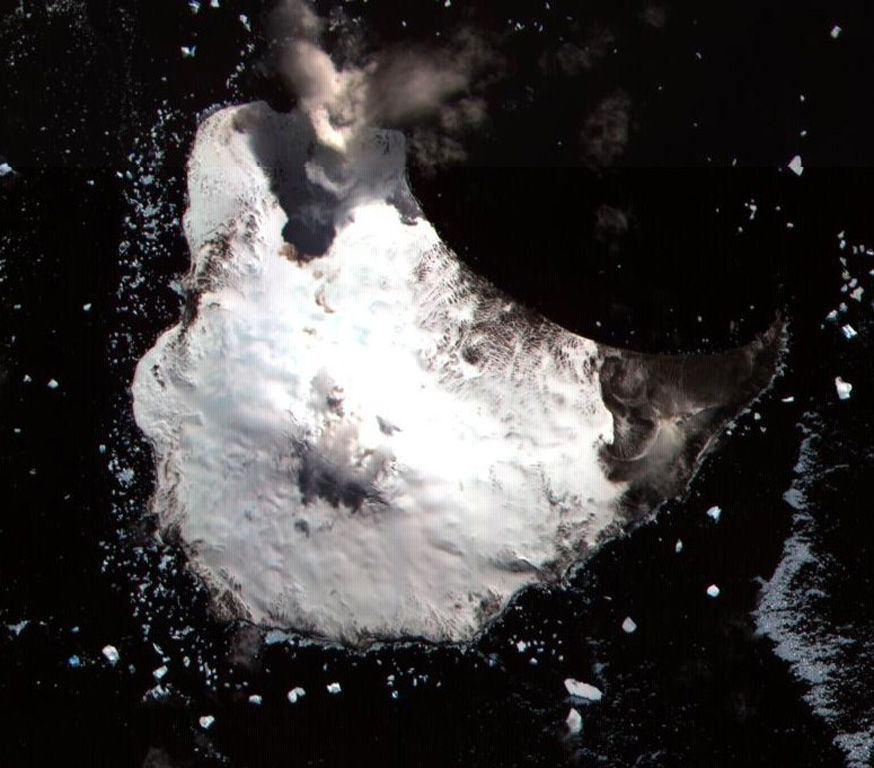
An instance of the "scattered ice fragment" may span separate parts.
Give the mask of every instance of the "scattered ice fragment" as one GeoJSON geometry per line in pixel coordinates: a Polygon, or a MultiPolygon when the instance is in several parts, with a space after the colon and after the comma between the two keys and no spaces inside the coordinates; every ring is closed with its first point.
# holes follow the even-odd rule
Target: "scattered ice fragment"
{"type": "Polygon", "coordinates": [[[846,400],[850,398],[853,387],[851,383],[845,381],[838,375],[834,380],[835,385],[838,397],[841,400],[846,400]]]}
{"type": "Polygon", "coordinates": [[[792,403],[796,400],[795,399],[792,395],[781,398],[781,402],[786,403],[792,403]]]}
{"type": "Polygon", "coordinates": [[[23,382],[26,383],[30,383],[32,380],[31,376],[27,374],[25,374],[23,378],[23,382]]]}
{"type": "Polygon", "coordinates": [[[261,695],[253,694],[248,697],[248,702],[253,705],[257,706],[263,704],[263,699],[261,695]]]}
{"type": "Polygon", "coordinates": [[[837,319],[838,315],[838,311],[833,309],[826,315],[826,319],[831,321],[835,321],[837,319]]]}
{"type": "Polygon", "coordinates": [[[714,522],[718,522],[720,519],[722,511],[719,506],[712,506],[706,511],[707,516],[711,518],[714,522]]]}
{"type": "Polygon", "coordinates": [[[214,724],[215,720],[214,716],[210,715],[204,715],[199,718],[199,724],[202,729],[207,730],[214,724]]]}
{"type": "Polygon", "coordinates": [[[857,331],[849,324],[844,324],[841,329],[844,335],[848,339],[852,339],[858,335],[857,331]]]}
{"type": "Polygon", "coordinates": [[[341,686],[338,682],[334,682],[327,685],[326,687],[328,692],[332,694],[338,694],[342,691],[341,686]]]}
{"type": "Polygon", "coordinates": [[[243,25],[247,31],[251,31],[251,25],[248,16],[244,14],[240,14],[238,18],[243,25]]]}
{"type": "Polygon", "coordinates": [[[675,552],[678,554],[682,552],[684,547],[683,543],[681,539],[678,539],[675,545],[675,552]]]}
{"type": "MultiPolygon", "coordinates": [[[[301,687],[295,687],[287,693],[287,698],[290,703],[295,703],[302,697],[306,695],[305,690],[301,687]]],[[[339,692],[340,688],[339,684],[334,684],[328,685],[328,690],[333,693],[339,692]],[[337,689],[336,691],[331,690],[332,685],[336,685],[337,689]]]]}
{"type": "Polygon", "coordinates": [[[568,729],[571,734],[577,734],[581,731],[582,725],[582,718],[579,712],[575,708],[571,708],[568,714],[565,722],[566,722],[568,729]]]}
{"type": "Polygon", "coordinates": [[[92,307],[92,303],[87,303],[82,306],[83,311],[88,312],[90,311],[92,307]]]}
{"type": "Polygon", "coordinates": [[[166,675],[168,671],[168,667],[166,665],[162,665],[162,666],[154,670],[153,670],[152,674],[155,680],[159,681],[166,675]]]}
{"type": "Polygon", "coordinates": [[[181,46],[181,52],[184,58],[194,58],[196,51],[196,46],[181,46]]]}
{"type": "Polygon", "coordinates": [[[802,175],[803,171],[802,159],[800,155],[795,155],[791,160],[788,165],[789,169],[793,171],[798,176],[802,175]]]}
{"type": "Polygon", "coordinates": [[[48,381],[47,386],[51,389],[57,389],[59,386],[59,382],[53,378],[48,381]]]}
{"type": "Polygon", "coordinates": [[[192,13],[198,13],[200,9],[200,2],[197,0],[189,0],[188,4],[190,9],[191,9],[192,13]]]}
{"type": "Polygon", "coordinates": [[[213,8],[219,8],[220,4],[219,0],[211,0],[210,5],[213,8]]]}
{"type": "Polygon", "coordinates": [[[860,302],[864,293],[864,288],[861,286],[856,286],[850,294],[850,298],[860,302]]]}
{"type": "Polygon", "coordinates": [[[72,668],[77,668],[81,666],[81,658],[77,655],[71,655],[68,660],[68,666],[72,668]]]}
{"type": "Polygon", "coordinates": [[[714,598],[718,597],[721,590],[716,584],[712,584],[707,588],[706,592],[709,597],[714,598]]]}
{"type": "Polygon", "coordinates": [[[29,624],[29,620],[25,619],[15,624],[6,624],[7,628],[17,636],[19,636],[25,627],[29,624]]]}
{"type": "Polygon", "coordinates": [[[9,164],[5,162],[0,163],[0,177],[4,176],[12,172],[13,170],[9,164]]]}
{"type": "Polygon", "coordinates": [[[830,35],[832,39],[837,39],[840,35],[843,29],[838,25],[834,25],[830,31],[830,35]]]}
{"type": "Polygon", "coordinates": [[[108,643],[102,650],[102,654],[111,665],[117,664],[120,659],[120,654],[116,647],[108,643]]]}
{"type": "Polygon", "coordinates": [[[521,640],[516,643],[516,647],[519,653],[524,653],[528,646],[526,642],[522,640],[521,640]]]}
{"type": "Polygon", "coordinates": [[[563,682],[569,694],[572,696],[590,701],[596,702],[601,700],[603,694],[597,687],[577,680],[573,678],[568,678],[563,682]]]}
{"type": "Polygon", "coordinates": [[[635,621],[630,617],[626,617],[623,622],[621,626],[623,631],[629,634],[633,633],[637,630],[637,625],[635,621]]]}

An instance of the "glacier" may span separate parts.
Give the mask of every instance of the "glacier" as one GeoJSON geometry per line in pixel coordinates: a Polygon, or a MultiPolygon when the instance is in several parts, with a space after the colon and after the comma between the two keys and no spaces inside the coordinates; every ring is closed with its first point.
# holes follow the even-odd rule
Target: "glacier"
{"type": "Polygon", "coordinates": [[[287,628],[352,645],[409,637],[439,642],[469,640],[506,606],[513,594],[533,582],[558,581],[576,561],[670,495],[679,493],[723,424],[772,380],[780,346],[780,321],[744,348],[721,354],[671,357],[615,350],[574,334],[514,301],[463,265],[426,219],[406,182],[404,134],[390,130],[363,129],[342,149],[321,143],[306,113],[277,114],[263,102],[221,109],[202,121],[188,162],[189,204],[183,223],[191,257],[181,321],[164,332],[138,364],[132,385],[134,417],[155,451],[155,486],[151,501],[163,539],[183,548],[190,566],[210,589],[216,616],[287,628]]]}

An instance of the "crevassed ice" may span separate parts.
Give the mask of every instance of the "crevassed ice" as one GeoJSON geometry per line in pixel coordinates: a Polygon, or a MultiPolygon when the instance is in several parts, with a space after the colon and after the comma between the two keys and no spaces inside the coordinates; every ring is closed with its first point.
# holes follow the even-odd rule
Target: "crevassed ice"
{"type": "MultiPolygon", "coordinates": [[[[219,615],[290,627],[351,644],[406,635],[448,641],[469,638],[523,585],[560,575],[615,520],[627,479],[610,471],[598,455],[612,441],[612,415],[601,399],[598,346],[521,308],[462,267],[425,219],[409,213],[414,202],[405,181],[403,135],[376,130],[358,137],[343,156],[318,144],[305,115],[278,115],[262,104],[224,109],[202,123],[189,162],[189,206],[183,224],[192,255],[183,320],[165,332],[139,363],[133,384],[135,420],[155,447],[157,485],[152,503],[160,516],[164,536],[173,533],[188,551],[191,565],[212,589],[219,615]],[[307,253],[307,243],[325,243],[323,252],[307,253]]],[[[652,407],[627,406],[630,388],[623,380],[621,412],[645,409],[645,419],[623,422],[630,446],[621,451],[623,462],[645,461],[653,445],[665,458],[682,445],[679,427],[660,431],[652,407]]],[[[613,361],[610,382],[620,381],[624,363],[613,361]]],[[[634,364],[634,380],[639,385],[644,365],[634,364]]]]}

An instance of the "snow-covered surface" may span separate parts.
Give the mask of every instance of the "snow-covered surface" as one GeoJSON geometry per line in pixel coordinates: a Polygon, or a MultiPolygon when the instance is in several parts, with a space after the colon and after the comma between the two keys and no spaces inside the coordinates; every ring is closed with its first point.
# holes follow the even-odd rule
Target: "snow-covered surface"
{"type": "Polygon", "coordinates": [[[157,449],[159,483],[154,501],[166,528],[177,527],[198,570],[232,614],[351,641],[370,636],[420,635],[437,640],[468,638],[522,586],[542,578],[549,564],[569,565],[612,522],[624,484],[605,479],[597,450],[611,436],[611,415],[600,399],[596,344],[520,311],[502,296],[489,303],[426,221],[407,224],[386,198],[405,193],[403,136],[390,131],[366,136],[339,165],[332,154],[307,160],[310,127],[300,113],[280,117],[262,105],[219,111],[201,126],[189,165],[190,206],[183,223],[194,258],[189,288],[200,292],[196,315],[166,332],[138,365],[133,387],[135,419],[157,449]],[[281,233],[287,217],[255,155],[246,125],[265,126],[281,139],[281,166],[305,165],[309,181],[336,198],[336,237],[324,257],[295,260],[281,233]]]}
{"type": "Polygon", "coordinates": [[[619,509],[630,482],[647,488],[646,499],[679,493],[696,460],[685,444],[707,445],[719,423],[708,414],[752,395],[770,378],[779,325],[748,347],[722,356],[676,359],[604,349],[526,310],[464,267],[419,212],[405,179],[405,140],[400,132],[363,129],[338,146],[320,143],[306,114],[279,115],[262,103],[220,110],[201,124],[188,165],[189,205],[183,224],[192,256],[182,322],[166,331],[138,364],[132,387],[135,419],[155,448],[157,487],[151,504],[160,516],[162,534],[182,543],[192,566],[211,590],[218,615],[286,627],[348,643],[416,636],[438,641],[469,639],[525,585],[558,577],[624,519],[619,509]]]}
{"type": "Polygon", "coordinates": [[[596,702],[601,700],[603,695],[600,689],[590,684],[579,681],[573,678],[568,678],[563,682],[567,691],[571,696],[589,701],[596,702]]]}

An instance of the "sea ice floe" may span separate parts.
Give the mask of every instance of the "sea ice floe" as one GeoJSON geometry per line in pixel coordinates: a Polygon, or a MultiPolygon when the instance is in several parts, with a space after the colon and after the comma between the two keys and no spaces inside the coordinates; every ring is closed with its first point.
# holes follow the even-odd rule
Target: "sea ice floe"
{"type": "Polygon", "coordinates": [[[802,159],[800,155],[795,155],[788,164],[788,168],[796,174],[796,175],[801,176],[803,172],[804,168],[803,169],[802,159]]]}
{"type": "Polygon", "coordinates": [[[571,734],[578,734],[582,728],[582,717],[578,710],[572,707],[569,711],[565,722],[567,726],[568,730],[571,734]]]}
{"type": "Polygon", "coordinates": [[[722,512],[721,508],[718,506],[712,506],[706,511],[707,516],[711,518],[715,522],[719,522],[722,512]]]}
{"type": "Polygon", "coordinates": [[[848,400],[851,396],[853,385],[849,382],[845,381],[838,375],[834,380],[837,395],[840,400],[848,400]]]}
{"type": "Polygon", "coordinates": [[[590,684],[579,681],[573,678],[568,678],[563,682],[567,691],[571,696],[592,702],[596,702],[601,700],[603,696],[602,691],[590,684]]]}
{"type": "Polygon", "coordinates": [[[117,664],[120,659],[120,654],[117,648],[112,645],[105,645],[101,651],[105,659],[113,666],[117,664]]]}

